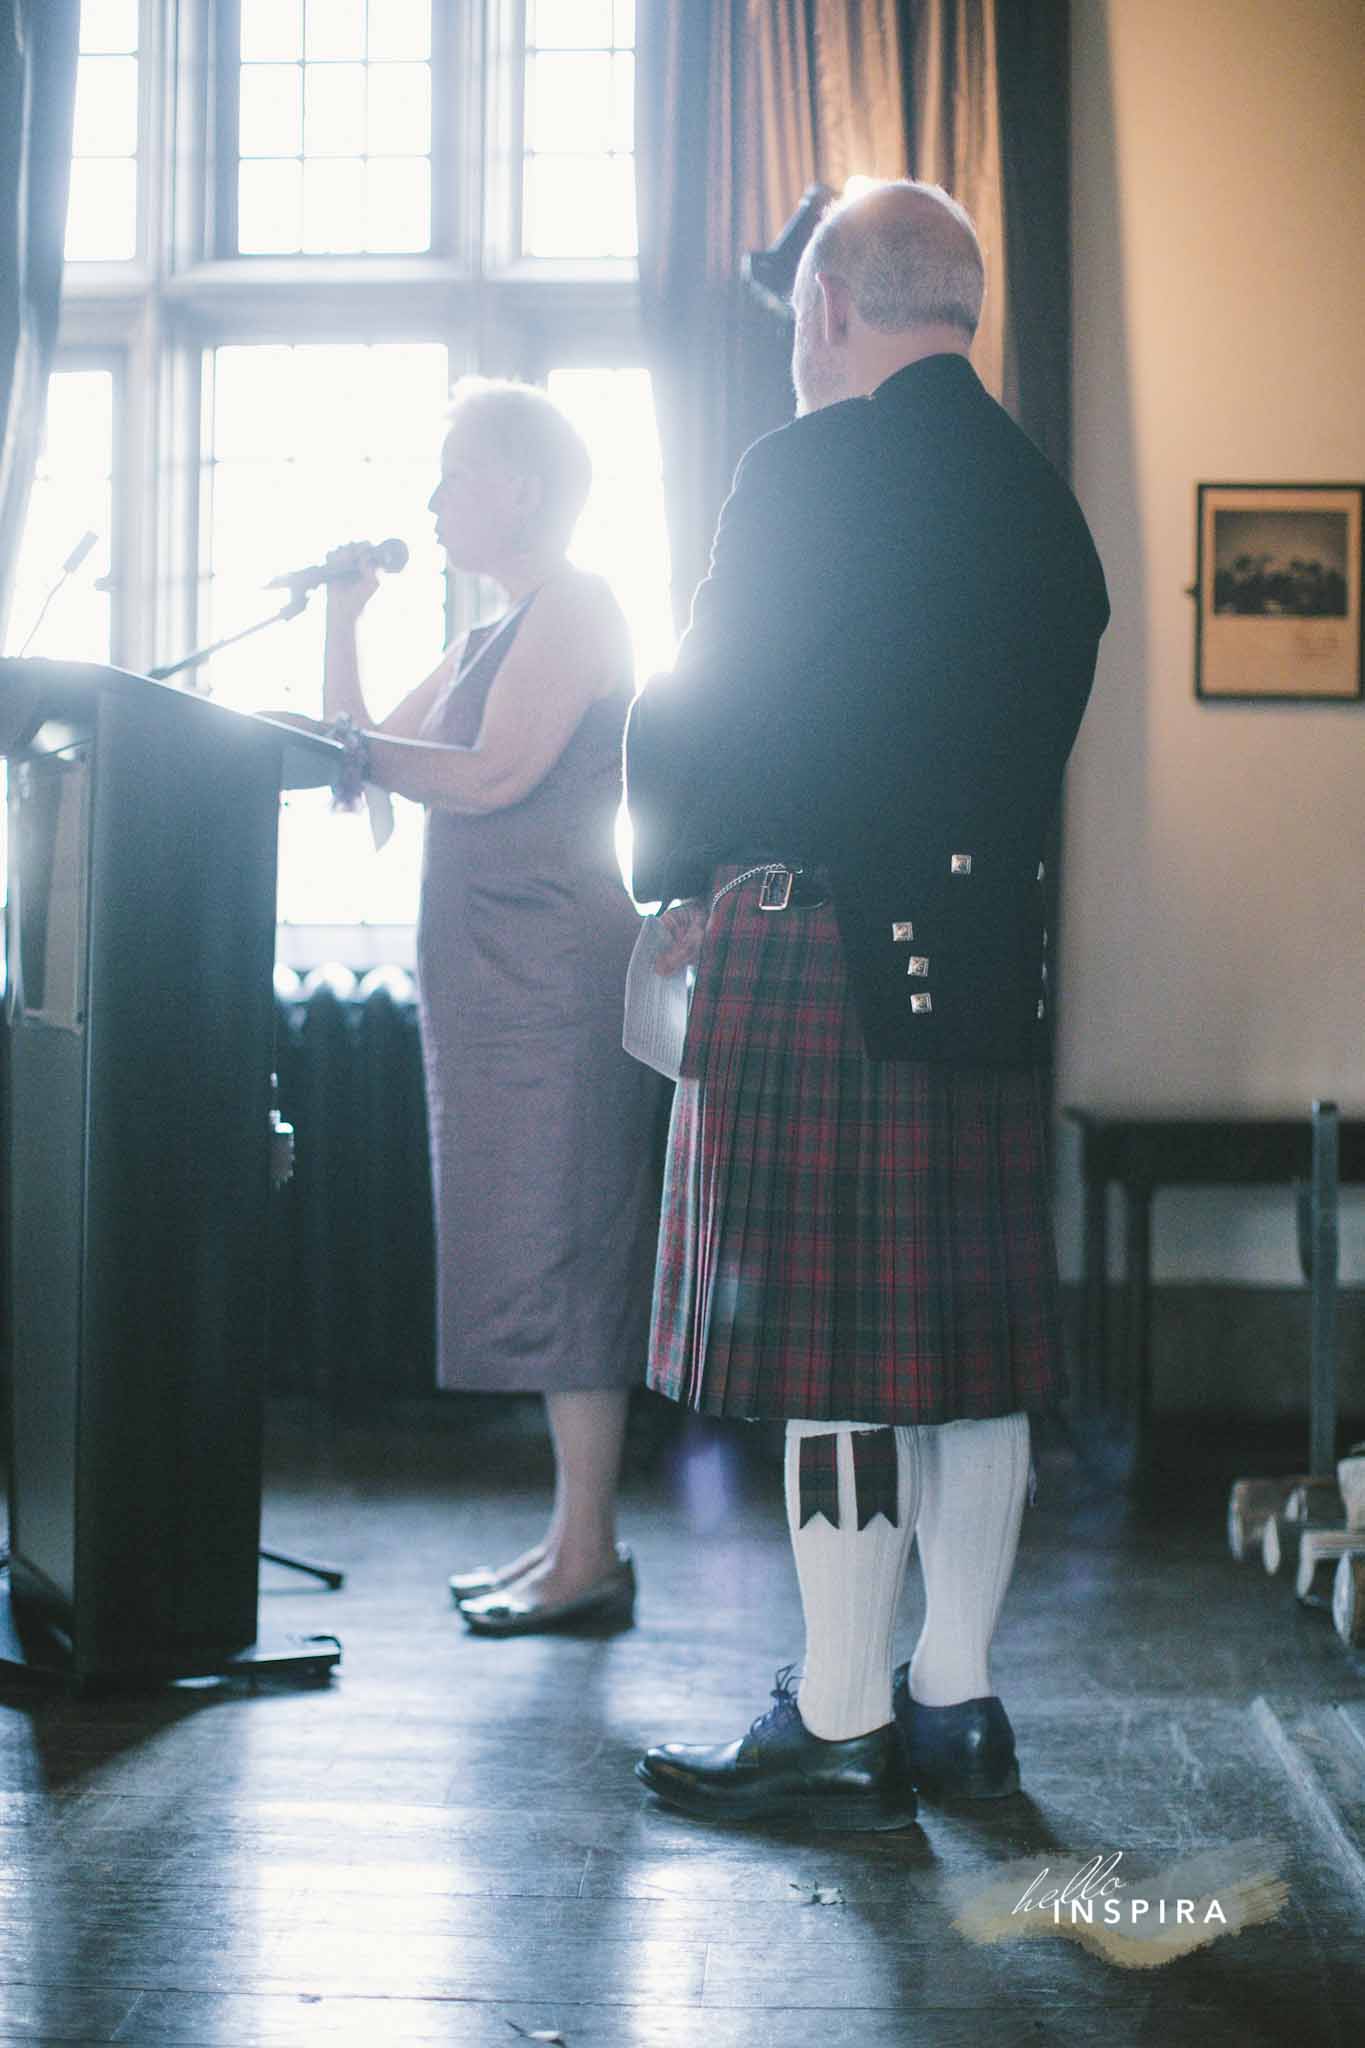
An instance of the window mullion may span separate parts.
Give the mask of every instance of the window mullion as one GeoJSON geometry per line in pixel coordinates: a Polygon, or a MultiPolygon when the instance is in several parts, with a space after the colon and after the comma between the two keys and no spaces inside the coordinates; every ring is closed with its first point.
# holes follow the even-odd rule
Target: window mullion
{"type": "Polygon", "coordinates": [[[521,163],[522,159],[525,23],[525,0],[486,0],[487,42],[485,57],[483,102],[485,127],[482,222],[483,268],[487,275],[504,271],[518,258],[521,240],[521,163]]]}

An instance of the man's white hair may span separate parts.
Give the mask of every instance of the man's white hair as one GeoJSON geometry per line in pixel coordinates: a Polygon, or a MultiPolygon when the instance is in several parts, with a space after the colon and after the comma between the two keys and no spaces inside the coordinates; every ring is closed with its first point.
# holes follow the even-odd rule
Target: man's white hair
{"type": "Polygon", "coordinates": [[[806,303],[818,272],[838,276],[848,287],[853,308],[868,326],[896,333],[916,326],[945,324],[975,335],[985,290],[984,260],[974,226],[966,210],[940,186],[908,180],[887,180],[835,205],[822,217],[802,258],[792,299],[799,309],[806,303]]]}
{"type": "Polygon", "coordinates": [[[539,477],[542,489],[542,526],[546,537],[566,542],[586,502],[592,479],[591,459],[585,440],[560,408],[540,386],[470,375],[460,379],[453,388],[445,419],[472,428],[481,446],[495,453],[518,473],[539,477]]]}

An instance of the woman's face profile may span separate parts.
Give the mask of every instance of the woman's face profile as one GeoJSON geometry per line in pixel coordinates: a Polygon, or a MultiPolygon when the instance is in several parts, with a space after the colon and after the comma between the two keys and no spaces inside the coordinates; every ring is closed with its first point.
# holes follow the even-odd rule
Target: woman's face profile
{"type": "Polygon", "coordinates": [[[435,517],[437,539],[455,568],[496,573],[497,566],[525,547],[528,519],[539,498],[539,479],[519,474],[498,455],[496,449],[457,419],[448,432],[442,449],[441,476],[427,507],[435,517]]]}

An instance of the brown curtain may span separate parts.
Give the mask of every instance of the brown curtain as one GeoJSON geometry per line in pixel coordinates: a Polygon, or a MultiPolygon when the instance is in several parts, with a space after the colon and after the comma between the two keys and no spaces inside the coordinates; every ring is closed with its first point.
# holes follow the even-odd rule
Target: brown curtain
{"type": "Polygon", "coordinates": [[[942,184],[970,209],[984,244],[990,285],[973,359],[982,378],[1061,467],[1067,462],[1068,368],[1067,0],[652,0],[638,10],[637,159],[642,313],[662,438],[676,617],[684,623],[736,461],[748,442],[791,416],[790,329],[740,282],[741,256],[773,241],[808,185],[818,179],[838,190],[850,175],[913,176],[942,184]]]}

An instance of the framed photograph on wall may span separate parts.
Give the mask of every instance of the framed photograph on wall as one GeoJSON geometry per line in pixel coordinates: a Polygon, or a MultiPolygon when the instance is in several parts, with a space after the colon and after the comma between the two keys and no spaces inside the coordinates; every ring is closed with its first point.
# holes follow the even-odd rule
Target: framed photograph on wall
{"type": "Polygon", "coordinates": [[[1195,695],[1202,700],[1345,702],[1362,700],[1362,514],[1365,484],[1295,485],[1204,483],[1197,488],[1197,534],[1195,695]]]}

